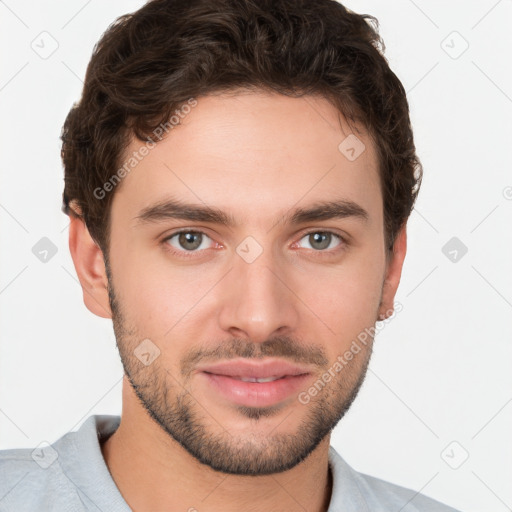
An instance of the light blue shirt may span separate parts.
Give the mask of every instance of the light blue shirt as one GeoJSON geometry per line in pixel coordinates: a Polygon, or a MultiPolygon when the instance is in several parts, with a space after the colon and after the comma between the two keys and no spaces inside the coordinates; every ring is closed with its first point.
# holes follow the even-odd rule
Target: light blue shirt
{"type": "MultiPolygon", "coordinates": [[[[0,512],[131,512],[112,478],[101,452],[100,441],[111,435],[119,425],[121,416],[103,415],[93,415],[88,418],[77,431],[65,434],[55,442],[32,449],[28,448],[0,450],[0,512]]],[[[358,472],[351,468],[331,445],[329,451],[329,462],[333,477],[333,488],[328,512],[457,512],[456,510],[416,492],[358,472]]]]}

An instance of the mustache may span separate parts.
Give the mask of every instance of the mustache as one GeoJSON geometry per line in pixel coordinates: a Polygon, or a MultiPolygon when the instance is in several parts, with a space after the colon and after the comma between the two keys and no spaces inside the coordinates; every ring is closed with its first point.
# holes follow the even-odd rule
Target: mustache
{"type": "Polygon", "coordinates": [[[243,338],[234,338],[217,344],[215,348],[202,347],[191,351],[181,359],[180,365],[182,374],[186,377],[200,363],[210,363],[237,358],[260,359],[267,357],[280,357],[299,364],[315,365],[321,367],[327,367],[328,361],[324,348],[315,345],[302,343],[287,336],[278,336],[260,343],[255,343],[243,338]]]}

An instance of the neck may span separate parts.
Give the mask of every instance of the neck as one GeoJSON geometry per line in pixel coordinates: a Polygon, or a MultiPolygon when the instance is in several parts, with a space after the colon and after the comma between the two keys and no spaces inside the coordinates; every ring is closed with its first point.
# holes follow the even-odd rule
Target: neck
{"type": "MultiPolygon", "coordinates": [[[[219,512],[268,510],[292,512],[299,511],[326,512],[331,498],[332,488],[332,476],[328,466],[328,455],[330,436],[326,436],[311,454],[295,467],[285,472],[261,476],[243,476],[221,473],[199,462],[161,428],[136,401],[123,399],[123,411],[120,426],[112,436],[101,445],[102,453],[113,479],[130,508],[137,511],[174,510],[219,512]]],[[[123,381],[123,389],[126,393],[127,383],[123,381]]]]}

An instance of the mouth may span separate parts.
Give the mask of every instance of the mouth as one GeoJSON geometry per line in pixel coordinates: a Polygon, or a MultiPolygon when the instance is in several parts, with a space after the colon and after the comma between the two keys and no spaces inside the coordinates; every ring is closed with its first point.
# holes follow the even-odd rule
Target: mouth
{"type": "Polygon", "coordinates": [[[241,380],[246,380],[253,381],[256,379],[263,382],[264,379],[275,380],[285,377],[294,376],[310,373],[312,369],[308,366],[294,364],[285,360],[273,359],[268,359],[261,361],[256,361],[239,358],[232,360],[218,363],[201,367],[197,370],[207,373],[226,376],[241,380]]]}
{"type": "MultiPolygon", "coordinates": [[[[292,377],[294,376],[288,375],[287,375],[267,377],[253,377],[233,376],[227,375],[217,374],[223,376],[228,377],[245,382],[253,382],[261,383],[272,382],[280,379],[292,377]]],[[[212,375],[217,375],[213,373],[212,373],[212,375]]],[[[210,372],[205,372],[208,373],[210,372]]]]}
{"type": "Polygon", "coordinates": [[[245,360],[235,360],[199,369],[198,375],[202,375],[207,385],[205,392],[213,396],[217,399],[221,397],[231,403],[253,407],[267,407],[281,402],[289,398],[303,389],[307,381],[312,374],[310,368],[291,364],[285,361],[273,360],[257,363],[245,360]]]}

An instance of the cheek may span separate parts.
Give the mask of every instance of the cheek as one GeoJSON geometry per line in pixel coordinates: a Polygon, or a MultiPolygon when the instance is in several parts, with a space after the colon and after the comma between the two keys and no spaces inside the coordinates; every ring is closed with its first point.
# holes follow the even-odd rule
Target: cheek
{"type": "Polygon", "coordinates": [[[316,281],[317,286],[312,286],[311,278],[305,279],[302,285],[302,292],[298,294],[304,296],[304,302],[310,306],[313,311],[331,330],[333,347],[338,352],[367,328],[373,326],[377,318],[381,298],[383,275],[383,263],[378,259],[365,256],[359,253],[336,269],[332,268],[329,273],[321,272],[322,278],[316,281]]]}
{"type": "Polygon", "coordinates": [[[196,272],[192,267],[173,267],[165,258],[163,250],[138,249],[132,245],[130,252],[120,250],[122,245],[116,245],[117,250],[112,252],[112,268],[116,293],[121,303],[127,320],[136,327],[140,336],[159,339],[175,330],[181,329],[200,312],[201,307],[196,307],[215,281],[215,275],[209,275],[207,271],[196,272]]]}
{"type": "MultiPolygon", "coordinates": [[[[368,322],[372,323],[375,319],[375,315],[379,305],[381,287],[378,282],[372,281],[364,284],[360,281],[356,281],[353,279],[333,279],[322,293],[309,294],[311,303],[318,305],[319,312],[318,314],[321,318],[325,317],[331,321],[335,326],[346,325],[359,325],[366,326],[368,322]]],[[[340,329],[332,329],[336,332],[340,329]]]]}
{"type": "MultiPolygon", "coordinates": [[[[174,300],[168,291],[176,289],[167,285],[161,269],[155,267],[155,263],[134,243],[124,243],[120,240],[112,240],[111,259],[111,265],[116,295],[121,303],[126,320],[136,326],[141,335],[150,337],[150,333],[144,331],[150,326],[156,326],[161,322],[163,323],[168,316],[168,312],[174,300]]],[[[153,330],[153,336],[162,330],[153,330]]]]}

